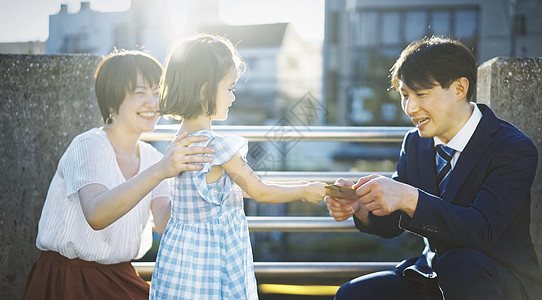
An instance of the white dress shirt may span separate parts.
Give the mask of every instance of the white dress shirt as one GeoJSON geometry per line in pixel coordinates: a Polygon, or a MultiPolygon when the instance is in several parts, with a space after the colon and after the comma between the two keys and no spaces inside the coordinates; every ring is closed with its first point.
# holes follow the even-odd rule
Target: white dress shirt
{"type": "Polygon", "coordinates": [[[472,103],[474,107],[473,111],[470,117],[464,125],[458,132],[447,144],[442,141],[437,137],[433,137],[435,146],[441,144],[452,148],[456,151],[452,158],[451,163],[452,170],[455,165],[460,155],[464,149],[471,138],[474,132],[482,117],[482,113],[476,104],[472,103]]]}

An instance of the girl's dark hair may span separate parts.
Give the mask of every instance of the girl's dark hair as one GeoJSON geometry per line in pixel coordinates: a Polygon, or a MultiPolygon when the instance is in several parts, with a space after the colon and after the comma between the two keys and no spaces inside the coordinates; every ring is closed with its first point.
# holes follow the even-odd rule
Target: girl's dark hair
{"type": "Polygon", "coordinates": [[[160,103],[161,113],[165,115],[171,115],[176,118],[191,119],[204,114],[213,115],[216,109],[217,84],[232,70],[237,73],[237,79],[245,71],[245,65],[231,41],[223,37],[206,34],[201,34],[185,40],[178,45],[168,56],[164,75],[161,80],[161,96],[162,100],[160,103]]]}
{"type": "Polygon", "coordinates": [[[138,73],[148,82],[150,86],[158,86],[163,69],[160,63],[147,53],[137,50],[115,50],[100,62],[95,73],[95,91],[103,121],[105,122],[109,116],[111,110],[118,113],[119,108],[128,93],[132,93],[136,87],[138,73]]]}
{"type": "Polygon", "coordinates": [[[448,38],[434,36],[413,42],[405,48],[395,63],[391,70],[391,84],[394,89],[399,90],[399,82],[401,81],[412,90],[430,89],[438,83],[442,88],[447,89],[456,80],[462,77],[468,78],[469,86],[467,94],[467,101],[471,98],[475,90],[477,78],[477,65],[474,57],[469,49],[459,41],[448,38]]]}

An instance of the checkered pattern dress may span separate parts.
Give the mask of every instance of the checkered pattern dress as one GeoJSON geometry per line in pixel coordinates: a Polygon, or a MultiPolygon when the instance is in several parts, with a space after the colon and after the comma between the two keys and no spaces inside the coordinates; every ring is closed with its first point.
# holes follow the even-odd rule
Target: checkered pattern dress
{"type": "Polygon", "coordinates": [[[254,273],[252,252],[246,218],[244,213],[242,191],[225,172],[221,178],[210,184],[206,184],[206,175],[214,165],[221,165],[229,160],[238,152],[245,159],[248,148],[246,139],[236,136],[220,136],[202,129],[192,135],[207,135],[209,140],[200,144],[202,146],[210,142],[210,146],[215,149],[214,162],[206,163],[201,171],[183,172],[174,179],[171,218],[162,237],[151,284],[150,299],[258,299],[254,273]]]}

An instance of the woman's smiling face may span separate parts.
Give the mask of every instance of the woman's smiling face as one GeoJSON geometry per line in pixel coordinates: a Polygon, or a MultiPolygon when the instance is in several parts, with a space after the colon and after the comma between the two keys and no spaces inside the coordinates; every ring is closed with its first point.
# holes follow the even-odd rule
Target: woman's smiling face
{"type": "Polygon", "coordinates": [[[159,99],[159,90],[158,86],[150,86],[148,82],[138,73],[136,85],[133,91],[128,91],[123,101],[119,107],[118,114],[114,115],[116,121],[116,126],[124,126],[129,130],[139,133],[151,131],[153,130],[159,117],[158,111],[159,99]]]}

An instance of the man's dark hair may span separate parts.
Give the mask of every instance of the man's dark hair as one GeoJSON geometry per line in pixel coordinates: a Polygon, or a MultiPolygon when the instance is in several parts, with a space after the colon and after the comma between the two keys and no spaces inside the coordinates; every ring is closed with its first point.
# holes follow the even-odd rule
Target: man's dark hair
{"type": "Polygon", "coordinates": [[[448,89],[453,82],[462,77],[468,78],[469,84],[469,88],[467,94],[467,100],[470,100],[475,90],[477,78],[477,65],[474,57],[471,52],[465,45],[458,41],[450,38],[436,37],[434,36],[413,42],[404,49],[391,70],[391,84],[394,89],[399,90],[399,82],[401,81],[412,90],[431,89],[438,83],[443,89],[448,89]]]}

